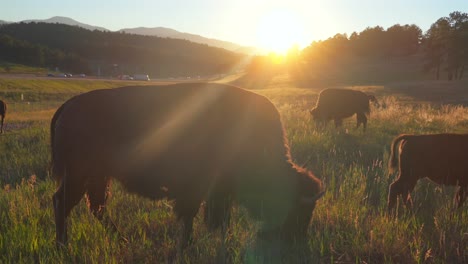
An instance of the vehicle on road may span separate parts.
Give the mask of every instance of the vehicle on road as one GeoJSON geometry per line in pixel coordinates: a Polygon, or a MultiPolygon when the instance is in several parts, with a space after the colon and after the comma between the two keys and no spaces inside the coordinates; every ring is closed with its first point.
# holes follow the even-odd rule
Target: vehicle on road
{"type": "Polygon", "coordinates": [[[148,75],[146,74],[134,74],[133,77],[134,81],[135,80],[150,81],[150,79],[148,75]]]}

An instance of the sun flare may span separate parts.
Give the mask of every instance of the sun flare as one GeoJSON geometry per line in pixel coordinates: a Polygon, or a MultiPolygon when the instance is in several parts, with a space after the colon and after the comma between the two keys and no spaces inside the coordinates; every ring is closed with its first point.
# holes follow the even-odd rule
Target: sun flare
{"type": "Polygon", "coordinates": [[[285,10],[273,10],[267,13],[266,13],[260,18],[257,31],[258,46],[266,50],[284,55],[292,46],[304,44],[306,38],[303,24],[299,20],[292,11],[285,10]]]}

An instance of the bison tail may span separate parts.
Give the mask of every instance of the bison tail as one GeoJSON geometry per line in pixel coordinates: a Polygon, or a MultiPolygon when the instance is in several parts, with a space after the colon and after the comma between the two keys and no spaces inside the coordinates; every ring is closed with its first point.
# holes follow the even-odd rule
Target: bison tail
{"type": "Polygon", "coordinates": [[[392,141],[392,142],[390,150],[390,158],[388,164],[388,169],[389,173],[393,173],[397,167],[398,165],[398,158],[395,156],[398,154],[398,150],[396,149],[399,145],[400,142],[408,137],[408,135],[401,135],[397,137],[392,141]]]}

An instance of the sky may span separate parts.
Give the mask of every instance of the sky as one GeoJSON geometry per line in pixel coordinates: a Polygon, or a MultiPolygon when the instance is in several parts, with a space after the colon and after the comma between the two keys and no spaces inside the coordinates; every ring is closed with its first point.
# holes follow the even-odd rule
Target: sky
{"type": "Polygon", "coordinates": [[[313,40],[324,40],[338,33],[345,33],[349,35],[354,31],[359,32],[368,27],[381,26],[385,29],[395,24],[416,24],[425,32],[436,20],[454,11],[468,12],[468,0],[393,0],[363,0],[357,1],[335,0],[289,0],[285,1],[267,0],[199,0],[195,1],[181,0],[76,0],[72,1],[64,0],[0,0],[0,20],[15,22],[30,19],[45,19],[55,16],[65,16],[86,24],[103,27],[113,31],[124,28],[143,27],[167,27],[180,31],[233,42],[243,45],[275,49],[282,49],[295,43],[302,47],[308,46],[313,40]]]}

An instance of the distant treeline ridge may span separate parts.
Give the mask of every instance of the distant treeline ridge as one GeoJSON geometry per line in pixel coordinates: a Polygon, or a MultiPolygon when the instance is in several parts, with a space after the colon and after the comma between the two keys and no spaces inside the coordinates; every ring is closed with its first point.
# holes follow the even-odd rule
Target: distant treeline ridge
{"type": "Polygon", "coordinates": [[[185,40],[136,35],[117,32],[90,31],[79,27],[61,24],[39,23],[15,23],[0,25],[0,60],[34,66],[45,67],[53,69],[58,68],[62,71],[89,73],[107,75],[146,73],[153,77],[171,77],[205,75],[224,73],[230,70],[243,60],[244,56],[227,50],[196,43],[185,40]]]}

